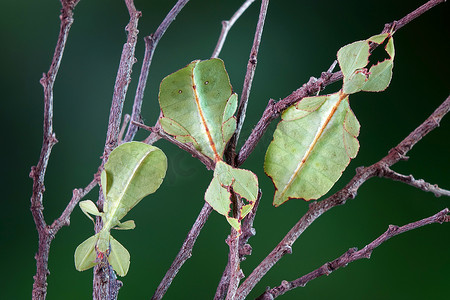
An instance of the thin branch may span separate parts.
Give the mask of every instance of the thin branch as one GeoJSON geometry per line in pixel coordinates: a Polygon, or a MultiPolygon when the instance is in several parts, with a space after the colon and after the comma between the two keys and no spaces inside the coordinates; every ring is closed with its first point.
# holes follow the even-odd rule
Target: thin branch
{"type": "Polygon", "coordinates": [[[227,243],[229,246],[228,264],[226,270],[227,268],[229,272],[227,277],[229,278],[228,289],[227,288],[226,300],[234,300],[236,292],[239,285],[240,280],[244,277],[244,275],[240,268],[239,253],[239,234],[237,230],[231,227],[231,234],[227,239],[227,243]]]}
{"type": "Polygon", "coordinates": [[[433,185],[421,179],[416,180],[411,174],[407,176],[396,172],[387,167],[386,167],[380,177],[383,177],[402,182],[427,192],[432,192],[436,197],[445,196],[450,197],[450,191],[440,188],[436,185],[433,185]]]}
{"type": "Polygon", "coordinates": [[[253,43],[248,62],[247,67],[246,75],[244,81],[242,92],[238,109],[236,116],[237,122],[237,126],[235,132],[229,142],[227,148],[226,153],[229,157],[229,159],[233,165],[234,164],[236,144],[239,139],[240,134],[245,119],[247,106],[249,98],[251,88],[256,68],[257,62],[257,57],[261,40],[266,16],[269,2],[269,0],[262,0],[259,17],[256,29],[253,43]]]}
{"type": "Polygon", "coordinates": [[[211,58],[217,58],[222,49],[228,33],[234,24],[246,10],[255,0],[246,0],[242,5],[233,15],[228,21],[222,21],[222,30],[215,48],[211,58]]]}
{"type": "MultiPolygon", "coordinates": [[[[240,166],[248,157],[262,137],[270,124],[274,120],[286,109],[293,104],[301,100],[305,97],[311,96],[316,94],[322,90],[327,86],[343,78],[341,70],[335,73],[323,72],[320,78],[316,80],[313,76],[309,81],[290,95],[278,102],[271,99],[268,104],[262,116],[239,152],[236,162],[236,166],[240,166]]],[[[385,25],[382,33],[391,32],[396,31],[435,6],[446,1],[444,0],[431,0],[404,17],[397,21],[394,21],[385,25]]],[[[372,50],[379,44],[374,44],[372,50]]]]}
{"type": "Polygon", "coordinates": [[[129,114],[125,114],[123,120],[121,128],[119,134],[119,144],[125,142],[123,138],[124,136],[125,130],[130,121],[131,116],[129,114]]]}
{"type": "Polygon", "coordinates": [[[267,272],[286,254],[292,252],[292,245],[299,237],[316,219],[329,210],[334,207],[345,204],[348,199],[354,199],[360,186],[369,179],[382,174],[385,168],[391,166],[404,158],[408,151],[429,132],[438,126],[443,116],[449,112],[450,108],[450,97],[448,97],[423,123],[412,132],[400,143],[389,151],[389,154],[376,163],[368,167],[361,167],[356,169],[356,174],[345,187],[336,193],[324,200],[311,203],[307,212],[294,226],[277,246],[272,251],[253,271],[238,289],[235,300],[244,299],[267,272]]]}
{"type": "Polygon", "coordinates": [[[446,208],[432,216],[400,227],[393,225],[389,225],[389,228],[383,234],[360,250],[356,248],[351,248],[335,260],[326,263],[319,268],[291,282],[283,281],[280,286],[267,290],[259,297],[256,299],[263,300],[272,300],[282,295],[288,291],[299,287],[303,287],[310,281],[324,275],[328,275],[339,268],[347,266],[350,263],[363,258],[369,259],[374,249],[376,248],[391,238],[402,233],[416,229],[426,225],[437,223],[441,224],[450,221],[449,215],[448,215],[450,209],[446,208]]]}
{"type": "MultiPolygon", "coordinates": [[[[155,32],[154,34],[144,37],[145,47],[145,52],[138,84],[134,101],[131,120],[135,122],[141,122],[141,109],[146,85],[150,67],[155,50],[159,41],[162,37],[167,29],[179,13],[189,0],[178,0],[174,6],[166,16],[155,32]]],[[[134,137],[138,128],[132,122],[128,128],[127,134],[124,139],[125,142],[131,141],[134,137]]]]}
{"type": "Polygon", "coordinates": [[[94,176],[96,177],[83,189],[74,189],[72,197],[70,201],[58,219],[54,220],[54,222],[48,228],[49,233],[54,236],[63,226],[70,226],[70,216],[74,209],[81,199],[82,199],[98,184],[99,180],[98,176],[94,176]]]}
{"type": "Polygon", "coordinates": [[[123,47],[122,53],[116,78],[109,119],[107,134],[103,156],[103,164],[106,162],[110,152],[118,145],[118,139],[119,135],[121,118],[125,99],[129,84],[131,80],[132,67],[135,62],[135,47],[137,42],[138,28],[137,30],[138,21],[141,16],[141,12],[136,10],[133,0],[125,0],[130,17],[130,20],[125,29],[128,31],[127,40],[123,47]]]}
{"type": "Polygon", "coordinates": [[[385,26],[383,33],[387,33],[393,31],[395,32],[412,21],[426,12],[432,8],[442,3],[446,2],[446,0],[430,0],[418,8],[401,19],[387,24],[385,26]]]}
{"type": "Polygon", "coordinates": [[[167,271],[165,275],[151,299],[154,300],[158,300],[162,298],[171,284],[174,278],[184,263],[188,259],[192,256],[192,250],[195,243],[199,235],[201,230],[205,224],[209,216],[212,211],[212,208],[206,201],[203,207],[194,224],[188,234],[180,250],[168,271],[167,271]]]}
{"type": "MultiPolygon", "coordinates": [[[[123,108],[124,103],[129,84],[131,80],[132,67],[135,62],[135,47],[137,42],[138,28],[138,21],[141,16],[141,12],[136,9],[133,0],[125,0],[126,5],[130,16],[130,20],[126,27],[128,33],[126,43],[124,44],[115,83],[112,102],[110,112],[107,133],[102,160],[101,170],[106,162],[112,150],[117,146],[119,141],[120,125],[123,108]]],[[[114,272],[105,257],[105,259],[94,267],[93,294],[93,299],[98,300],[110,299],[117,299],[118,290],[122,284],[117,279],[114,272]]],[[[102,211],[104,202],[103,193],[100,187],[99,197],[97,204],[98,208],[102,211]]],[[[97,217],[95,228],[97,234],[102,228],[101,218],[97,217]]]]}
{"type": "Polygon", "coordinates": [[[57,142],[56,136],[53,131],[53,88],[62,58],[69,32],[73,21],[73,10],[80,0],[61,0],[60,30],[52,61],[48,72],[43,74],[40,82],[44,90],[44,109],[43,132],[43,141],[39,160],[37,165],[31,168],[30,176],[33,180],[33,190],[31,198],[31,210],[39,237],[38,252],[35,256],[36,262],[36,273],[34,277],[34,281],[32,293],[32,299],[45,299],[47,292],[47,276],[49,275],[48,260],[50,245],[55,233],[50,234],[49,230],[44,218],[43,211],[43,194],[45,190],[44,181],[50,155],[53,147],[57,142]]]}
{"type": "Polygon", "coordinates": [[[198,159],[210,170],[214,170],[215,163],[208,157],[203,154],[199,151],[190,143],[183,143],[177,140],[173,137],[165,132],[160,125],[158,121],[154,128],[137,122],[132,121],[133,124],[138,127],[149,131],[155,135],[168,141],[179,147],[181,149],[189,153],[194,157],[198,159]]]}
{"type": "MultiPolygon", "coordinates": [[[[253,224],[262,194],[261,190],[259,190],[257,199],[254,206],[251,211],[242,221],[241,229],[242,233],[239,238],[238,253],[239,257],[239,261],[245,260],[247,255],[251,255],[252,247],[247,243],[250,238],[256,234],[256,230],[253,228],[253,224]]],[[[227,294],[228,289],[230,285],[230,281],[232,273],[230,272],[231,266],[231,262],[230,258],[229,258],[218,285],[215,293],[214,300],[224,299],[227,294]]],[[[239,272],[240,277],[243,272],[239,272]]]]}

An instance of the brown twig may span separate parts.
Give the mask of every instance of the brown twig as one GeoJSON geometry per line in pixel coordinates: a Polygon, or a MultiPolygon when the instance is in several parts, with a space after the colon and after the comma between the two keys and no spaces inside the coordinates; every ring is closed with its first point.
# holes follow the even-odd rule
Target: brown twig
{"type": "MultiPolygon", "coordinates": [[[[256,234],[256,230],[253,228],[253,224],[262,194],[261,190],[259,190],[257,199],[254,206],[251,211],[242,221],[241,229],[242,233],[239,238],[238,253],[240,262],[246,259],[246,255],[251,255],[252,247],[247,243],[250,238],[256,234]]],[[[218,285],[215,293],[214,300],[224,299],[227,294],[227,291],[230,284],[231,275],[230,268],[231,268],[230,259],[229,259],[223,273],[218,285]]],[[[239,272],[240,277],[243,272],[239,272]]]]}
{"type": "Polygon", "coordinates": [[[356,173],[357,173],[345,187],[336,193],[324,200],[311,203],[307,212],[295,225],[265,259],[259,264],[242,284],[239,288],[236,295],[236,299],[244,299],[265,274],[286,254],[292,252],[292,245],[299,237],[316,219],[329,210],[334,207],[345,204],[347,200],[355,198],[359,187],[370,178],[383,174],[385,168],[391,166],[404,158],[408,151],[429,132],[438,126],[443,116],[449,112],[450,108],[450,97],[448,97],[423,123],[412,132],[400,143],[389,151],[389,154],[376,163],[368,167],[363,167],[357,168],[356,173]]]}
{"type": "Polygon", "coordinates": [[[206,222],[212,210],[211,206],[210,206],[206,201],[194,224],[188,234],[180,250],[168,271],[167,271],[165,275],[151,299],[154,300],[158,300],[162,298],[171,284],[174,278],[184,263],[188,259],[192,256],[192,250],[201,230],[206,222]]]}
{"type": "MultiPolygon", "coordinates": [[[[293,104],[301,100],[305,97],[311,96],[316,94],[327,86],[343,78],[341,70],[335,73],[323,72],[320,78],[318,79],[311,77],[308,82],[285,98],[277,102],[271,99],[270,99],[262,116],[240,150],[236,160],[236,166],[240,166],[245,161],[256,146],[264,134],[271,122],[277,118],[283,111],[293,104]]],[[[394,21],[385,25],[382,33],[392,32],[396,31],[435,6],[446,1],[444,0],[431,0],[404,17],[397,21],[394,21]]],[[[376,47],[378,44],[374,44],[376,47]]],[[[374,46],[371,50],[375,48],[374,46]]]]}
{"type": "Polygon", "coordinates": [[[241,6],[233,15],[228,21],[222,21],[222,30],[215,48],[211,57],[212,58],[217,58],[222,49],[228,33],[234,24],[246,10],[255,0],[246,0],[241,6]]]}
{"type": "Polygon", "coordinates": [[[389,178],[393,180],[402,182],[427,192],[432,192],[436,197],[445,196],[450,197],[450,191],[440,188],[436,185],[433,185],[421,179],[416,180],[411,174],[407,176],[396,172],[387,167],[383,171],[383,173],[379,175],[382,177],[389,178]]]}
{"type": "Polygon", "coordinates": [[[203,154],[195,148],[192,144],[188,143],[183,143],[177,140],[173,137],[165,132],[164,131],[159,124],[159,122],[153,127],[152,127],[133,121],[132,123],[136,126],[143,129],[149,131],[155,135],[168,141],[179,147],[181,149],[189,153],[194,157],[200,160],[209,170],[213,170],[216,163],[208,157],[203,154]]]}
{"type": "Polygon", "coordinates": [[[400,227],[393,225],[389,225],[389,228],[383,234],[360,250],[356,248],[351,248],[335,260],[326,263],[319,268],[291,282],[283,281],[281,285],[271,289],[268,289],[260,296],[256,299],[263,300],[272,300],[282,295],[288,291],[299,287],[303,287],[310,281],[324,275],[328,275],[339,268],[347,266],[350,263],[363,258],[369,259],[374,249],[376,248],[391,238],[402,233],[413,230],[426,225],[437,223],[441,224],[450,221],[449,215],[448,214],[450,209],[446,208],[432,216],[400,227]]]}
{"type": "Polygon", "coordinates": [[[269,2],[269,0],[262,0],[261,5],[259,17],[257,24],[253,43],[249,58],[241,96],[239,105],[236,116],[237,122],[236,130],[232,137],[228,143],[226,153],[225,151],[227,157],[228,155],[228,159],[234,166],[234,162],[236,153],[235,151],[237,142],[239,138],[245,118],[248,101],[257,63],[257,58],[266,16],[269,2]]]}
{"type": "MultiPolygon", "coordinates": [[[[115,83],[113,97],[110,112],[106,140],[100,169],[102,169],[108,158],[112,150],[118,145],[119,139],[121,117],[123,110],[123,106],[128,88],[131,79],[132,67],[135,62],[135,47],[137,42],[138,28],[138,21],[141,16],[141,12],[136,9],[133,0],[125,0],[126,5],[130,16],[130,20],[126,27],[128,33],[126,43],[124,44],[115,83]]],[[[114,272],[105,257],[105,259],[94,267],[93,294],[93,299],[98,300],[110,300],[117,298],[118,290],[121,286],[121,282],[117,280],[114,272]]],[[[100,210],[103,209],[103,194],[100,187],[99,197],[97,204],[100,210]]],[[[102,227],[101,218],[97,217],[95,228],[96,233],[100,231],[102,227]]]]}
{"type": "Polygon", "coordinates": [[[397,21],[396,21],[386,24],[384,29],[382,33],[385,33],[394,32],[398,30],[409,23],[429,10],[434,7],[442,3],[446,2],[446,0],[430,0],[418,8],[401,19],[397,21]]]}
{"type": "MultiPolygon", "coordinates": [[[[144,37],[145,47],[145,52],[138,84],[134,101],[131,120],[135,122],[141,122],[141,109],[146,85],[150,67],[155,50],[159,41],[162,37],[167,29],[189,0],[178,0],[177,2],[166,16],[155,32],[148,36],[144,37]]],[[[125,142],[131,141],[134,137],[138,128],[132,122],[128,128],[127,134],[124,139],[125,142]]]]}
{"type": "Polygon", "coordinates": [[[48,262],[49,251],[51,242],[59,228],[55,230],[50,230],[44,219],[43,210],[43,194],[45,190],[44,181],[48,163],[52,148],[58,142],[53,131],[53,88],[62,58],[69,32],[73,21],[73,10],[80,0],[61,0],[62,7],[60,17],[60,30],[52,61],[48,72],[43,74],[40,82],[44,90],[44,109],[43,132],[43,141],[39,160],[37,165],[32,167],[29,175],[33,180],[33,190],[31,198],[31,210],[39,237],[38,251],[35,256],[36,262],[36,273],[34,277],[34,281],[32,293],[32,299],[45,299],[47,292],[47,276],[49,275],[48,262]]]}
{"type": "Polygon", "coordinates": [[[125,114],[123,120],[121,128],[119,134],[118,143],[120,144],[124,142],[124,136],[125,130],[127,127],[130,121],[131,116],[129,114],[125,114]]]}

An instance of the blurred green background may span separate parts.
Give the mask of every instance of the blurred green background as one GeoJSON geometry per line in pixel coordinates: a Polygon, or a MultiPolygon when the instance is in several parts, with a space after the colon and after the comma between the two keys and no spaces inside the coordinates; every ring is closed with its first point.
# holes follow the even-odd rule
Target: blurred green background
{"type": "MultiPolygon", "coordinates": [[[[27,177],[31,166],[37,163],[42,141],[43,95],[39,80],[49,67],[59,29],[59,0],[27,1],[1,1],[0,7],[2,118],[4,132],[1,149],[2,165],[1,251],[2,263],[0,299],[29,299],[31,294],[37,247],[37,235],[29,208],[33,181],[27,177]]],[[[75,11],[75,20],[54,89],[54,129],[59,141],[52,152],[46,178],[45,215],[48,224],[58,217],[70,199],[74,188],[84,187],[90,182],[99,165],[103,147],[113,87],[129,17],[123,1],[81,1],[75,11]]],[[[373,1],[291,1],[270,2],[245,125],[241,138],[245,139],[261,115],[269,99],[281,99],[330,66],[340,46],[380,33],[385,23],[402,17],[426,1],[373,1]]],[[[448,3],[433,9],[395,34],[396,55],[393,82],[384,93],[360,93],[350,97],[351,105],[361,124],[360,151],[331,192],[338,190],[354,175],[356,167],[376,162],[418,125],[449,95],[449,48],[448,3]]],[[[450,205],[450,199],[423,192],[401,183],[375,178],[362,185],[356,199],[323,215],[294,244],[292,255],[286,255],[262,280],[248,298],[253,299],[262,293],[267,285],[273,287],[285,280],[293,280],[336,258],[351,247],[362,247],[384,232],[389,224],[401,225],[427,217],[450,205]]],[[[281,299],[436,299],[448,296],[450,257],[450,224],[428,226],[396,237],[375,250],[370,260],[359,261],[286,294],[281,299]]],[[[119,295],[119,299],[149,299],[174,258],[203,204],[203,195],[212,175],[202,164],[167,142],[159,141],[156,145],[165,151],[169,159],[168,174],[161,188],[128,214],[137,224],[136,230],[115,233],[115,237],[131,252],[131,267],[119,295]]],[[[243,0],[192,0],[175,20],[159,44],[153,60],[143,106],[143,116],[147,125],[153,125],[158,115],[157,96],[159,83],[163,77],[196,59],[206,59],[211,55],[220,32],[222,20],[229,19],[243,0]]],[[[183,267],[166,295],[166,299],[212,299],[227,259],[228,248],[225,241],[230,229],[224,218],[213,212],[195,245],[193,256],[183,267]]],[[[277,209],[271,205],[274,187],[263,171],[264,154],[276,124],[274,122],[244,167],[258,174],[263,196],[254,225],[258,234],[250,240],[254,252],[242,264],[243,272],[248,275],[307,210],[308,204],[300,200],[291,200],[277,209]]],[[[93,225],[77,207],[71,217],[71,227],[63,227],[52,244],[49,263],[48,299],[90,299],[92,291],[92,271],[78,272],[74,269],[73,254],[76,246],[92,234],[93,225]]],[[[411,160],[394,165],[395,170],[450,189],[450,117],[446,116],[439,128],[427,136],[409,153],[411,160]]],[[[224,60],[235,91],[240,94],[259,9],[258,1],[252,5],[231,30],[220,57],[224,60]]],[[[130,114],[144,49],[143,37],[153,32],[176,1],[135,0],[136,7],[144,13],[139,22],[140,37],[136,52],[136,63],[124,111],[130,114]]],[[[326,88],[325,93],[338,91],[339,83],[326,88]]],[[[95,200],[99,192],[96,188],[85,198],[95,200]]],[[[137,139],[146,138],[145,132],[139,132],[137,139]]]]}

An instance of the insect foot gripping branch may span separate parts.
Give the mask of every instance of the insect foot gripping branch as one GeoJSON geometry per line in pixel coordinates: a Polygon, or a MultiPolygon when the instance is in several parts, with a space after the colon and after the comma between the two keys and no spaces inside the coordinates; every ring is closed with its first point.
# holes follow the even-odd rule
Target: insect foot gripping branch
{"type": "Polygon", "coordinates": [[[128,212],[146,196],[155,192],[161,184],[165,176],[167,168],[167,159],[165,155],[159,148],[139,142],[129,142],[121,145],[112,151],[101,175],[101,185],[105,199],[103,212],[99,211],[95,204],[90,200],[80,202],[80,209],[93,221],[92,215],[102,217],[103,227],[101,231],[86,240],[77,247],[74,257],[76,270],[83,271],[88,269],[99,263],[105,255],[108,261],[119,276],[126,276],[130,263],[130,255],[126,248],[111,236],[110,229],[117,229],[127,230],[136,228],[133,220],[119,222],[128,212]]]}

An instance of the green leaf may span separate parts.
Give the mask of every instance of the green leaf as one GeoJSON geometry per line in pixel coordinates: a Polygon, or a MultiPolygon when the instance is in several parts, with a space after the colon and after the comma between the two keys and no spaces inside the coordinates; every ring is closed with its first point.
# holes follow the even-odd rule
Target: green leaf
{"type": "Polygon", "coordinates": [[[385,33],[381,34],[375,35],[371,37],[366,41],[377,43],[375,44],[382,44],[389,35],[388,33],[385,33]]]}
{"type": "Polygon", "coordinates": [[[100,213],[96,205],[90,200],[85,200],[78,203],[81,209],[86,216],[93,221],[95,220],[89,215],[101,216],[103,216],[102,215],[101,211],[100,213]]]}
{"type": "Polygon", "coordinates": [[[379,63],[375,65],[370,68],[370,74],[367,80],[362,87],[363,91],[375,92],[384,91],[389,85],[392,77],[393,61],[390,59],[379,63]]]}
{"type": "Polygon", "coordinates": [[[352,158],[356,156],[359,148],[359,144],[356,138],[359,133],[360,126],[349,106],[347,95],[339,92],[334,94],[314,97],[308,97],[286,110],[282,116],[282,120],[278,125],[274,134],[274,138],[267,151],[264,166],[266,174],[271,177],[275,186],[274,205],[278,206],[292,198],[301,198],[305,200],[317,199],[326,193],[340,177],[352,158]]]}
{"type": "Polygon", "coordinates": [[[94,266],[99,263],[96,262],[97,254],[95,248],[98,238],[98,233],[86,240],[77,247],[74,256],[75,266],[78,271],[84,271],[94,266]]]}
{"type": "Polygon", "coordinates": [[[342,47],[338,52],[338,60],[344,76],[343,83],[343,92],[347,94],[352,94],[361,91],[377,92],[385,90],[390,83],[392,77],[393,61],[395,54],[395,50],[393,42],[393,37],[386,33],[384,34],[376,35],[364,41],[359,41],[342,47]],[[367,67],[370,55],[369,50],[369,43],[372,42],[379,44],[384,43],[386,39],[389,39],[386,45],[385,49],[390,58],[371,66],[368,71],[367,67]]]}
{"type": "Polygon", "coordinates": [[[159,101],[163,116],[160,120],[161,127],[169,134],[173,135],[178,140],[185,143],[192,143],[200,152],[214,160],[218,160],[222,158],[225,147],[236,127],[235,117],[233,115],[237,106],[237,95],[233,94],[228,75],[222,60],[218,59],[212,59],[204,61],[194,61],[184,68],[164,78],[160,84],[159,101]]]}
{"type": "Polygon", "coordinates": [[[119,222],[141,199],[157,190],[161,184],[166,173],[167,167],[167,159],[164,153],[158,148],[144,143],[136,142],[125,143],[114,149],[111,153],[105,167],[107,183],[105,183],[107,192],[104,208],[103,225],[106,231],[119,224],[119,222]]]}
{"type": "Polygon", "coordinates": [[[205,201],[209,203],[212,207],[215,210],[226,217],[229,223],[238,231],[240,231],[240,222],[243,217],[250,212],[254,205],[258,194],[258,180],[255,174],[250,171],[242,169],[234,168],[222,161],[217,161],[214,172],[214,176],[205,194],[205,201]],[[231,211],[231,189],[242,199],[244,199],[249,203],[242,206],[241,210],[237,218],[233,217],[231,211]]]}
{"type": "Polygon", "coordinates": [[[122,223],[117,224],[115,228],[114,226],[113,229],[122,230],[130,230],[135,228],[135,222],[133,220],[129,220],[122,223]]]}
{"type": "Polygon", "coordinates": [[[100,183],[101,185],[104,198],[104,199],[108,198],[106,196],[108,191],[107,190],[108,186],[107,185],[107,174],[105,170],[102,170],[101,175],[101,181],[100,183]]]}
{"type": "Polygon", "coordinates": [[[111,265],[118,275],[122,277],[126,275],[129,269],[130,261],[130,255],[126,248],[111,236],[110,237],[111,251],[108,257],[108,260],[111,265]]]}
{"type": "Polygon", "coordinates": [[[352,43],[343,47],[338,51],[337,56],[340,67],[344,76],[345,77],[350,75],[357,70],[364,67],[368,64],[369,50],[369,45],[367,41],[358,41],[353,43],[352,43]]]}

